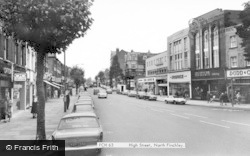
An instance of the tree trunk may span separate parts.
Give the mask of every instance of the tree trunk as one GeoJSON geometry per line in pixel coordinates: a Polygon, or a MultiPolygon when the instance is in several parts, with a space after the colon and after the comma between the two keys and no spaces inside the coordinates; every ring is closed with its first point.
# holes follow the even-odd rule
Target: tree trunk
{"type": "Polygon", "coordinates": [[[44,63],[45,55],[43,52],[43,50],[41,50],[37,52],[37,76],[36,83],[37,87],[38,103],[37,110],[37,129],[36,140],[46,140],[45,123],[45,94],[43,78],[44,74],[44,63]]]}

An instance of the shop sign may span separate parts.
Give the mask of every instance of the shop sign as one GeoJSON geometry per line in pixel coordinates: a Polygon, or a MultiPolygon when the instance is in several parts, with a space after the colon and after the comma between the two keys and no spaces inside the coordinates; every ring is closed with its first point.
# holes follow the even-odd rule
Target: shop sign
{"type": "Polygon", "coordinates": [[[240,69],[238,70],[228,70],[227,72],[227,76],[228,78],[239,77],[249,77],[250,75],[250,69],[240,69]]]}
{"type": "Polygon", "coordinates": [[[144,82],[155,82],[155,78],[144,78],[144,82]]]}
{"type": "Polygon", "coordinates": [[[14,76],[14,81],[26,81],[26,73],[15,73],[14,76]]]}
{"type": "Polygon", "coordinates": [[[212,78],[216,78],[223,77],[224,73],[223,75],[224,71],[222,70],[205,70],[201,71],[195,71],[193,74],[194,78],[199,79],[205,78],[203,79],[212,78]]]}
{"type": "Polygon", "coordinates": [[[169,82],[187,82],[191,81],[191,73],[189,70],[188,72],[184,72],[174,73],[170,73],[169,76],[169,82]]]}

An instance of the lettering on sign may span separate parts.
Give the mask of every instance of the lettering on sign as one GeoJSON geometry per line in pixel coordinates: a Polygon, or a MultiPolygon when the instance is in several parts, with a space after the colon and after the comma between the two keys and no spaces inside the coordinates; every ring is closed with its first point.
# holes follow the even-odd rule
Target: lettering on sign
{"type": "Polygon", "coordinates": [[[26,81],[26,73],[15,73],[14,77],[14,81],[26,81]]]}
{"type": "Polygon", "coordinates": [[[184,75],[175,75],[170,78],[174,79],[183,79],[184,77],[184,75]]]}
{"type": "Polygon", "coordinates": [[[210,74],[211,76],[210,71],[198,71],[200,72],[195,72],[195,76],[198,77],[210,76],[210,74]]]}
{"type": "Polygon", "coordinates": [[[243,69],[241,70],[231,70],[227,71],[227,77],[246,77],[250,76],[250,69],[243,69]]]}
{"type": "Polygon", "coordinates": [[[4,73],[7,74],[12,74],[12,70],[8,68],[3,68],[4,73]]]}

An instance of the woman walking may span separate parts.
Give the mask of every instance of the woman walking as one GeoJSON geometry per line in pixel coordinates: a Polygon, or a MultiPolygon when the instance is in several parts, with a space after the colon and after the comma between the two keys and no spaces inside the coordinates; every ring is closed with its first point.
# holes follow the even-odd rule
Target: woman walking
{"type": "Polygon", "coordinates": [[[33,118],[36,118],[37,116],[37,98],[34,94],[33,99],[33,100],[31,112],[33,114],[33,118]]]}

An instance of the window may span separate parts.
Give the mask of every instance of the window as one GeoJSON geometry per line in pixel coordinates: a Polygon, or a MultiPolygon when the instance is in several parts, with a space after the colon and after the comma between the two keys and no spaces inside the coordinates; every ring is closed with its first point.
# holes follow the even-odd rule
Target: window
{"type": "Polygon", "coordinates": [[[8,55],[9,51],[9,40],[8,36],[4,36],[6,37],[5,40],[5,46],[4,53],[5,53],[4,56],[6,57],[4,57],[7,61],[9,58],[9,53],[8,55]]]}
{"type": "Polygon", "coordinates": [[[216,26],[213,30],[213,40],[212,38],[213,42],[213,67],[215,68],[219,67],[219,51],[218,44],[219,46],[218,42],[219,44],[218,35],[218,30],[216,26]]]}
{"type": "Polygon", "coordinates": [[[248,66],[250,66],[250,61],[247,61],[246,64],[248,66]]]}
{"type": "Polygon", "coordinates": [[[172,49],[170,48],[172,48],[172,44],[170,42],[169,46],[169,50],[170,54],[172,53],[172,49]]]}
{"type": "Polygon", "coordinates": [[[230,48],[234,48],[237,47],[237,42],[235,34],[234,36],[231,36],[230,39],[230,48]]]}
{"type": "Polygon", "coordinates": [[[16,40],[14,43],[15,53],[14,51],[15,57],[14,59],[16,60],[14,62],[17,64],[19,64],[18,57],[19,59],[18,54],[18,44],[16,40]]]}
{"type": "Polygon", "coordinates": [[[237,67],[237,58],[238,57],[234,56],[230,58],[231,67],[237,67]]]}
{"type": "Polygon", "coordinates": [[[184,40],[184,51],[187,51],[187,37],[185,37],[184,40]]]}
{"type": "Polygon", "coordinates": [[[209,68],[210,64],[209,62],[209,58],[208,43],[208,30],[205,30],[204,33],[204,37],[203,35],[204,39],[204,50],[203,48],[204,52],[204,57],[203,55],[204,59],[204,67],[205,69],[209,68]]]}
{"type": "Polygon", "coordinates": [[[199,40],[199,36],[198,32],[195,36],[195,55],[196,63],[195,61],[196,65],[196,69],[201,69],[201,61],[199,47],[199,42],[200,44],[199,40]]]}

